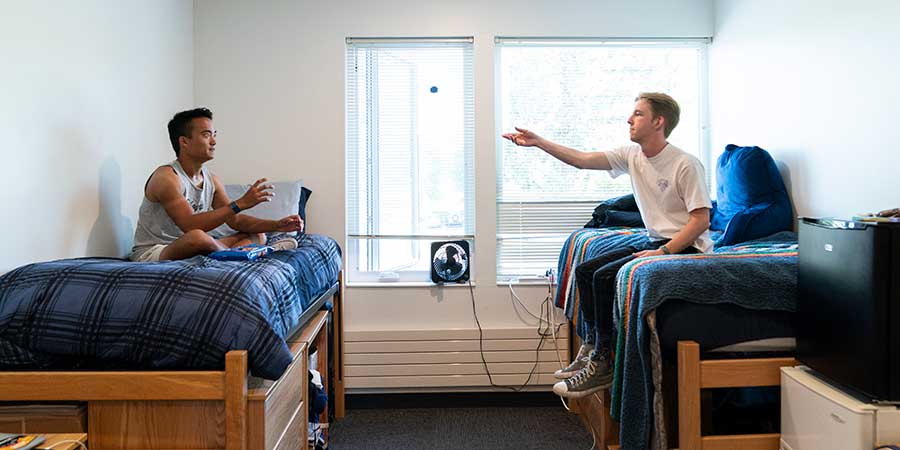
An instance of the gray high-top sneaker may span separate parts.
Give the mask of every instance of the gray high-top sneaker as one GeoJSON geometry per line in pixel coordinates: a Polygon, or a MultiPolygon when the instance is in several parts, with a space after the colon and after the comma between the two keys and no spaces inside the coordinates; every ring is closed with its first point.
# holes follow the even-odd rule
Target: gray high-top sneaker
{"type": "Polygon", "coordinates": [[[608,352],[600,353],[600,359],[588,359],[587,363],[583,369],[570,378],[556,383],[553,387],[553,391],[559,395],[568,398],[581,398],[589,395],[611,386],[613,379],[612,363],[608,352]]]}
{"type": "Polygon", "coordinates": [[[580,371],[587,363],[587,359],[590,353],[594,349],[593,345],[587,344],[582,344],[576,357],[569,365],[564,368],[557,370],[554,374],[555,378],[560,379],[566,379],[571,377],[580,371]]]}

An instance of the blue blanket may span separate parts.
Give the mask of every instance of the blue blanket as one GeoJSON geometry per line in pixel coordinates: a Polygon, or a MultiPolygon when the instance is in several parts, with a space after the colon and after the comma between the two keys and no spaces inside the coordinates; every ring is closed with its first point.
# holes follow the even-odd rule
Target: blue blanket
{"type": "Polygon", "coordinates": [[[614,311],[614,319],[618,331],[616,348],[615,375],[612,391],[611,414],[620,424],[620,440],[622,450],[643,450],[648,447],[650,434],[653,430],[653,391],[650,345],[651,332],[645,320],[648,314],[668,299],[677,299],[700,303],[730,303],[750,309],[794,311],[797,288],[797,248],[796,233],[782,232],[757,241],[720,248],[711,254],[663,256],[637,259],[627,264],[617,274],[617,306],[614,311]]]}
{"type": "Polygon", "coordinates": [[[645,242],[648,240],[645,229],[641,228],[609,227],[611,228],[584,229],[573,232],[564,244],[560,252],[557,271],[559,277],[555,299],[556,306],[564,309],[567,316],[575,325],[577,334],[584,340],[585,327],[584,320],[579,313],[579,299],[574,270],[578,264],[595,256],[614,249],[645,242]]]}
{"type": "Polygon", "coordinates": [[[108,258],[80,258],[25,265],[0,277],[0,368],[7,370],[72,369],[189,369],[193,370],[220,369],[224,366],[224,354],[231,350],[247,350],[252,374],[277,380],[292,360],[285,338],[298,323],[302,312],[337,281],[341,265],[340,249],[335,241],[325,236],[304,235],[297,250],[277,252],[254,261],[234,262],[218,261],[201,256],[181,261],[140,263],[108,258]]]}

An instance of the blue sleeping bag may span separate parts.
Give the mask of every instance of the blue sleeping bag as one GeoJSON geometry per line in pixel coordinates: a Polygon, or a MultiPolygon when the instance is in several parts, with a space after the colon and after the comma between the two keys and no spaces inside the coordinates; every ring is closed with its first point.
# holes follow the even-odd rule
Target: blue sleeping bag
{"type": "Polygon", "coordinates": [[[745,147],[729,144],[717,161],[717,200],[713,202],[710,229],[724,232],[715,246],[725,246],[760,238],[782,231],[791,231],[793,227],[793,216],[791,202],[780,174],[772,157],[763,149],[755,146],[745,147]]]}

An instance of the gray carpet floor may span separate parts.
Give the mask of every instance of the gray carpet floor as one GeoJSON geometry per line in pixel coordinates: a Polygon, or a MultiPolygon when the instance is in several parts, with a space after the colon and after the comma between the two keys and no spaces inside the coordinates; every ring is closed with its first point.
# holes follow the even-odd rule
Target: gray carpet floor
{"type": "Polygon", "coordinates": [[[546,406],[504,407],[377,409],[348,409],[346,417],[331,426],[329,450],[478,450],[482,449],[499,450],[513,449],[520,450],[590,450],[592,443],[591,436],[576,414],[568,412],[561,405],[556,407],[546,406]]]}

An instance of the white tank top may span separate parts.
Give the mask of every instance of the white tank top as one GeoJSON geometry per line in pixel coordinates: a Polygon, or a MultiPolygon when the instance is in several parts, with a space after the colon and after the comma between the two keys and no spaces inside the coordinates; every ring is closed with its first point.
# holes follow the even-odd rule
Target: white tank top
{"type": "MultiPolygon", "coordinates": [[[[139,216],[136,228],[131,258],[133,260],[155,245],[167,245],[181,237],[184,233],[168,215],[160,203],[148,201],[145,194],[139,210],[139,216]]],[[[176,173],[181,183],[181,192],[196,214],[211,211],[215,189],[211,176],[205,167],[201,167],[202,187],[196,187],[183,169],[179,162],[176,160],[168,164],[176,173]]]]}

